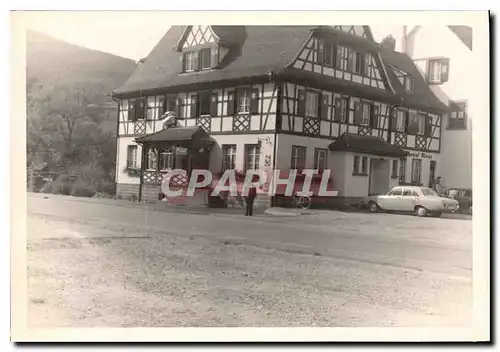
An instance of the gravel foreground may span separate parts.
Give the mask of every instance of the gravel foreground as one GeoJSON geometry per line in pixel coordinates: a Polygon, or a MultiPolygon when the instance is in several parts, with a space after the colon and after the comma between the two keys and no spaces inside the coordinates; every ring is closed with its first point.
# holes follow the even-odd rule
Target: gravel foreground
{"type": "Polygon", "coordinates": [[[189,326],[250,327],[255,326],[278,327],[300,326],[349,327],[372,327],[395,326],[401,327],[464,326],[470,321],[472,289],[471,278],[321,256],[269,249],[191,236],[178,236],[166,233],[144,233],[139,229],[105,227],[87,223],[72,223],[59,219],[38,216],[29,220],[27,257],[28,273],[28,323],[30,327],[170,327],[189,326]]]}

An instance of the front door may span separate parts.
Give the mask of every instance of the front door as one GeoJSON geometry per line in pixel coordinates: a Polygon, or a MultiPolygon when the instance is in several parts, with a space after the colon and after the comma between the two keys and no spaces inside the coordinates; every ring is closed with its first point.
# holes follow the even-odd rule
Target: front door
{"type": "Polygon", "coordinates": [[[430,163],[429,181],[429,187],[435,188],[434,186],[435,174],[436,166],[436,162],[435,160],[431,160],[430,163]]]}

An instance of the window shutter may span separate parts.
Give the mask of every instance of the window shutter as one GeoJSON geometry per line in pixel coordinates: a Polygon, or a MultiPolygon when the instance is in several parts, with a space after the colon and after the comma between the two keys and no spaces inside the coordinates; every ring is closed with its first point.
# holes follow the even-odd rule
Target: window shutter
{"type": "Polygon", "coordinates": [[[214,68],[218,66],[218,48],[217,46],[211,49],[211,67],[214,68]]]}
{"type": "Polygon", "coordinates": [[[213,93],[211,94],[210,109],[210,115],[213,116],[217,116],[218,114],[218,93],[213,93]]]}
{"type": "Polygon", "coordinates": [[[182,99],[179,98],[177,101],[178,118],[185,118],[185,105],[182,99]]]}
{"type": "Polygon", "coordinates": [[[136,120],[135,111],[135,107],[136,103],[135,100],[129,100],[128,113],[128,120],[130,121],[134,121],[136,120]]]}
{"type": "Polygon", "coordinates": [[[354,123],[356,124],[360,124],[362,120],[362,106],[359,102],[355,102],[354,105],[354,123]]]}
{"type": "Polygon", "coordinates": [[[371,108],[371,115],[372,128],[379,128],[379,107],[377,106],[372,105],[371,108]]]}
{"type": "Polygon", "coordinates": [[[370,76],[370,57],[372,57],[368,54],[365,54],[364,57],[364,61],[363,74],[366,76],[370,76]]]}
{"type": "Polygon", "coordinates": [[[426,77],[428,82],[430,82],[431,72],[430,74],[431,66],[431,60],[427,60],[426,69],[426,77]]]}
{"type": "Polygon", "coordinates": [[[322,95],[321,98],[320,110],[321,114],[317,114],[323,119],[327,119],[329,118],[328,114],[329,110],[328,102],[329,100],[329,96],[327,95],[322,95]]]}
{"type": "Polygon", "coordinates": [[[441,82],[443,83],[448,81],[449,73],[449,58],[446,58],[441,60],[441,82]]]}
{"type": "Polygon", "coordinates": [[[334,102],[334,121],[339,121],[339,123],[342,119],[342,99],[337,97],[334,102]]]}
{"type": "Polygon", "coordinates": [[[201,63],[200,52],[194,52],[193,57],[193,69],[196,70],[200,70],[201,68],[201,63]]]}
{"type": "Polygon", "coordinates": [[[250,113],[253,114],[258,114],[259,112],[259,90],[257,89],[252,89],[251,92],[251,100],[250,113]]]}
{"type": "Polygon", "coordinates": [[[432,135],[432,117],[428,115],[426,116],[425,117],[425,135],[429,137],[432,135]]]}
{"type": "Polygon", "coordinates": [[[233,90],[232,92],[228,92],[228,97],[227,110],[227,114],[229,115],[233,115],[235,111],[235,94],[233,90]]]}
{"type": "Polygon", "coordinates": [[[298,93],[299,102],[298,103],[298,110],[297,114],[300,116],[305,116],[306,97],[306,93],[305,90],[299,90],[298,93]]]}
{"type": "Polygon", "coordinates": [[[348,71],[354,71],[354,54],[353,50],[349,48],[348,51],[348,71]]]}
{"type": "Polygon", "coordinates": [[[397,109],[393,109],[392,111],[392,115],[390,116],[391,120],[391,130],[393,131],[397,131],[397,126],[399,111],[397,109]]]}
{"type": "Polygon", "coordinates": [[[317,54],[317,58],[316,62],[321,65],[323,64],[324,60],[324,45],[321,43],[319,43],[318,46],[317,54]]]}
{"type": "Polygon", "coordinates": [[[139,119],[143,119],[145,115],[145,102],[143,98],[137,100],[137,105],[135,113],[136,113],[136,118],[139,119]]]}
{"type": "Polygon", "coordinates": [[[198,97],[197,95],[193,95],[191,96],[190,113],[190,117],[196,117],[199,115],[198,112],[198,97]]]}
{"type": "Polygon", "coordinates": [[[181,72],[186,72],[186,53],[183,53],[181,57],[181,72]]]}

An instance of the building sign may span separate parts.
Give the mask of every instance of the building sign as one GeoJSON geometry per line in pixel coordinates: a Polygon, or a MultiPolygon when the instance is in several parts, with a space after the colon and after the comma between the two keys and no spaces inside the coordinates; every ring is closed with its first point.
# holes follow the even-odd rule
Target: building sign
{"type": "Polygon", "coordinates": [[[420,158],[429,159],[433,159],[433,155],[431,154],[426,153],[422,152],[412,152],[406,151],[406,157],[420,158]]]}

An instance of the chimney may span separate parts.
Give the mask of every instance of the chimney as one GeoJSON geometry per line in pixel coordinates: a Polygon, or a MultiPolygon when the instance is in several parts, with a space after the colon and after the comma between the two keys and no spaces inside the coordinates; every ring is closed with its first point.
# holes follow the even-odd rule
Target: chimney
{"type": "Polygon", "coordinates": [[[407,45],[407,27],[408,26],[404,25],[402,31],[402,39],[401,48],[401,52],[404,53],[408,54],[407,45]]]}

